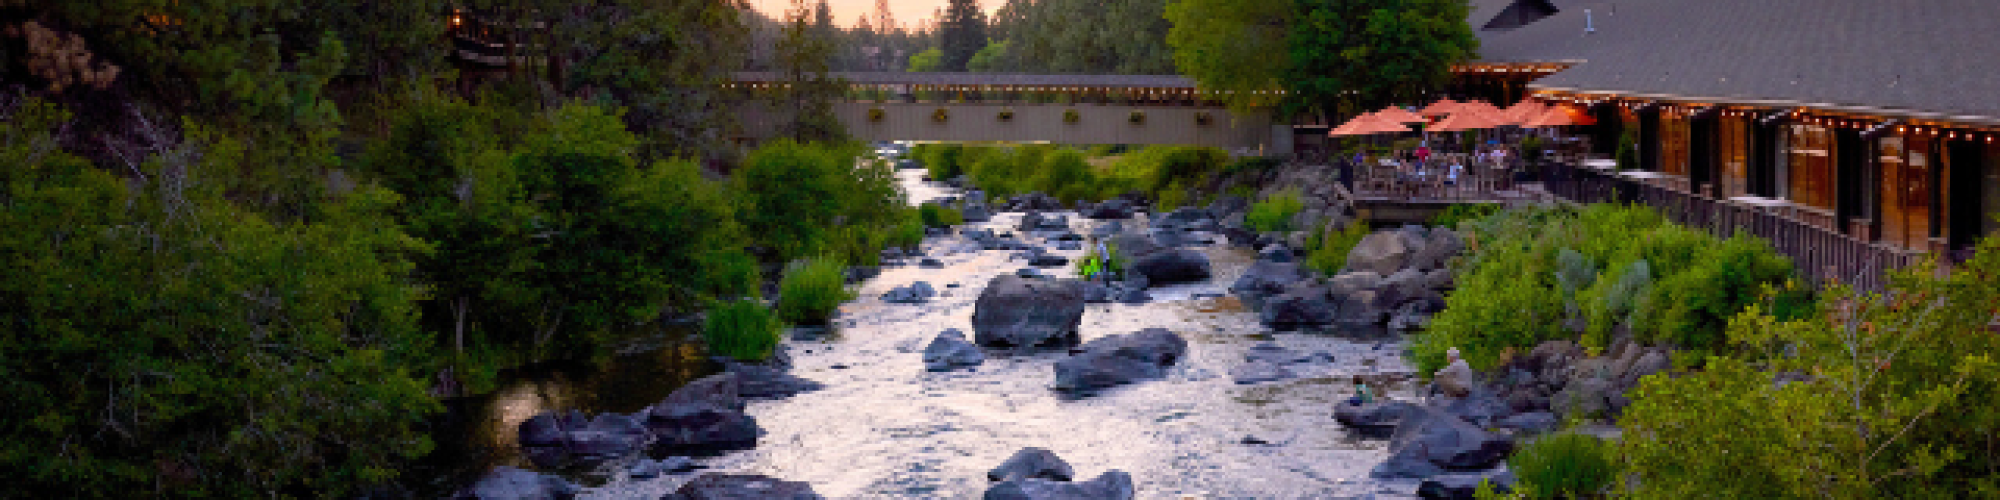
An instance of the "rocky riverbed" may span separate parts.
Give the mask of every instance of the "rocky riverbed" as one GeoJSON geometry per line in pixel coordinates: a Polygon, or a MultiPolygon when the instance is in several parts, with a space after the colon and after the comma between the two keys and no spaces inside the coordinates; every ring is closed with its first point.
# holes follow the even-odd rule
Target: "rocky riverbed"
{"type": "MultiPolygon", "coordinates": [[[[551,485],[544,476],[516,474],[511,479],[527,488],[568,489],[582,498],[661,498],[706,475],[705,483],[728,482],[730,475],[759,475],[785,482],[751,485],[779,490],[803,485],[828,498],[977,498],[994,485],[987,474],[1024,449],[1045,449],[1071,467],[1076,482],[1128,474],[1135,498],[1402,498],[1416,495],[1419,479],[1370,477],[1391,455],[1388,441],[1351,431],[1332,418],[1359,374],[1386,397],[1416,400],[1413,369],[1402,359],[1402,339],[1379,328],[1345,328],[1333,323],[1301,332],[1272,330],[1269,316],[1250,308],[1230,289],[1255,263],[1269,268],[1249,246],[1230,245],[1224,229],[1202,221],[1173,235],[1206,262],[1207,279],[1142,287],[1145,297],[1084,303],[1075,333],[1082,343],[1158,327],[1185,341],[1185,350],[1148,377],[1087,394],[1058,390],[1057,364],[1072,355],[1064,349],[1017,352],[986,350],[982,359],[935,371],[925,363],[926,349],[942,332],[957,328],[967,340],[975,338],[974,304],[996,277],[1031,270],[1057,278],[1075,278],[1071,265],[1029,265],[1052,256],[1073,260],[1086,253],[1067,235],[1140,235],[1160,225],[1142,212],[1123,220],[1086,219],[1075,210],[1044,210],[1034,218],[1058,219],[1065,232],[1047,220],[1022,225],[1027,214],[1000,209],[988,219],[925,239],[920,256],[910,256],[857,284],[861,298],[844,305],[831,332],[802,332],[784,344],[790,374],[813,383],[813,390],[740,404],[759,430],[754,447],[689,459],[610,459],[581,487],[551,485]],[[1042,252],[988,249],[995,247],[1044,248],[1042,252]]],[[[901,170],[899,176],[912,202],[961,195],[947,186],[920,180],[921,170],[901,170]]],[[[608,436],[658,422],[637,418],[606,423],[608,436]]],[[[1398,237],[1422,245],[1422,233],[1398,237]]],[[[1345,304],[1336,294],[1327,308],[1345,304]]]]}

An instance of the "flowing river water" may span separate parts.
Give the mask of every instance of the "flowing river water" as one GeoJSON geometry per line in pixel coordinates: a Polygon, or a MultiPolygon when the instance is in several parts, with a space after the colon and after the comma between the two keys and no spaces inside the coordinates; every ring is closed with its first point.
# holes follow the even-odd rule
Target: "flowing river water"
{"type": "MultiPolygon", "coordinates": [[[[695,460],[710,472],[748,473],[807,483],[828,498],[978,498],[989,485],[984,473],[1024,447],[1047,448],[1075,467],[1079,482],[1115,468],[1132,474],[1138,498],[1408,498],[1418,481],[1369,479],[1366,473],[1387,456],[1385,441],[1353,437],[1331,418],[1333,406],[1353,393],[1351,379],[1359,374],[1393,398],[1413,398],[1413,369],[1403,360],[1401,339],[1324,333],[1272,332],[1226,290],[1254,259],[1252,250],[1221,245],[1197,247],[1211,259],[1214,278],[1206,282],[1152,288],[1149,304],[1088,304],[1081,325],[1082,340],[1162,326],[1189,340],[1189,354],[1162,379],[1143,381],[1079,400],[1051,390],[1054,364],[1064,352],[1015,357],[993,356],[972,371],[929,373],[922,364],[922,348],[943,329],[958,328],[970,335],[974,301],[989,279],[1027,266],[1013,251],[979,251],[956,236],[933,236],[924,241],[924,253],[945,263],[944,268],[889,267],[857,287],[861,298],[841,306],[834,333],[816,341],[787,340],[795,375],[826,384],[824,389],[779,400],[749,402],[747,410],[765,431],[756,448],[695,460]],[[1229,375],[1253,345],[1267,340],[1301,353],[1329,352],[1333,361],[1290,365],[1298,378],[1240,386],[1229,375]],[[922,280],[942,293],[927,304],[887,304],[878,297],[890,289],[922,280]]],[[[480,472],[495,464],[532,468],[513,448],[516,425],[541,410],[636,412],[690,379],[713,372],[687,328],[671,328],[655,337],[659,342],[600,367],[510,372],[495,393],[452,402],[464,416],[446,444],[480,451],[467,457],[480,472]]],[[[695,476],[689,473],[635,481],[621,476],[592,478],[582,498],[658,498],[695,476]]],[[[900,170],[899,180],[912,203],[957,194],[955,189],[921,180],[922,170],[900,170]]],[[[1011,233],[1021,214],[1001,213],[987,223],[963,225],[1011,233]]],[[[1072,229],[1083,235],[1105,222],[1070,215],[1072,229]]],[[[1144,215],[1122,223],[1129,231],[1144,227],[1144,215]]],[[[1044,272],[1074,278],[1073,268],[1055,268],[1044,272]]],[[[1050,250],[1073,260],[1084,252],[1050,250]]]]}

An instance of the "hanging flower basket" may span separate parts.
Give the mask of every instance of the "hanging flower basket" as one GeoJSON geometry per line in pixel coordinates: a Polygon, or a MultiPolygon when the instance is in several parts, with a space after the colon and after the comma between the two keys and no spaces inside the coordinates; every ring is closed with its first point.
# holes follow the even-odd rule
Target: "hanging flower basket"
{"type": "Polygon", "coordinates": [[[1010,109],[1004,109],[998,112],[997,117],[998,120],[1004,122],[1011,121],[1014,117],[1014,112],[1010,109]]]}
{"type": "Polygon", "coordinates": [[[1145,114],[1141,111],[1132,111],[1128,116],[1128,122],[1135,124],[1140,124],[1144,122],[1145,118],[1145,114]]]}
{"type": "Polygon", "coordinates": [[[932,117],[933,120],[939,122],[945,122],[948,118],[949,112],[944,108],[938,108],[933,112],[932,117]]]}
{"type": "Polygon", "coordinates": [[[1195,121],[1197,125],[1208,125],[1212,123],[1213,119],[1211,114],[1207,112],[1199,112],[1195,114],[1195,121]]]}
{"type": "Polygon", "coordinates": [[[1077,123],[1080,119],[1080,114],[1074,109],[1064,110],[1063,121],[1066,123],[1077,123]]]}
{"type": "Polygon", "coordinates": [[[886,112],[881,108],[877,107],[875,108],[871,108],[868,112],[868,119],[872,122],[878,122],[884,119],[886,112]]]}

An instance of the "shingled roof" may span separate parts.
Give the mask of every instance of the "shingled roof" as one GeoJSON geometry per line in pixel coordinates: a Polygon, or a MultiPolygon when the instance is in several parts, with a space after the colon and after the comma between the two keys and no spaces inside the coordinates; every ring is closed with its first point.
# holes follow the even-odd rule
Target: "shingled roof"
{"type": "MultiPolygon", "coordinates": [[[[1571,68],[1535,82],[1530,88],[1627,95],[1670,100],[1802,106],[2000,125],[2000,49],[2000,0],[1925,0],[1909,2],[1870,0],[1555,0],[1560,12],[1525,26],[1507,30],[1477,30],[1487,19],[1469,18],[1481,40],[1480,59],[1490,62],[1580,62],[1571,68]],[[1596,33],[1585,34],[1585,9],[1591,10],[1596,33]]],[[[1506,1],[1474,0],[1474,12],[1497,13],[1506,1]]]]}
{"type": "MultiPolygon", "coordinates": [[[[844,79],[853,84],[905,84],[922,85],[1092,87],[1174,88],[1195,88],[1194,80],[1180,75],[1105,75],[1049,74],[911,72],[832,72],[828,76],[844,79]]],[[[778,82],[784,80],[783,74],[775,72],[740,72],[735,74],[736,80],[742,82],[778,82]]]]}

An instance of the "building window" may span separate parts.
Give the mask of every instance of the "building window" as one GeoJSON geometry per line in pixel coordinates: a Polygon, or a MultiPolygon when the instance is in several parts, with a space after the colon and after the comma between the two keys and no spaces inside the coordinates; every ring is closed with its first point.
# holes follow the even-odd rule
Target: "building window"
{"type": "Polygon", "coordinates": [[[1833,132],[1825,126],[1807,123],[1795,123],[1790,125],[1785,149],[1788,168],[1789,199],[1798,205],[1823,210],[1834,210],[1834,169],[1833,132]]]}
{"type": "Polygon", "coordinates": [[[1879,161],[1882,166],[1882,180],[1880,188],[1883,240],[1911,249],[1927,248],[1930,222],[1930,206],[1929,171],[1931,167],[1930,140],[1920,136],[1889,136],[1880,140],[1879,161]]]}
{"type": "Polygon", "coordinates": [[[1659,115],[1660,128],[1658,158],[1659,170],[1664,173],[1682,177],[1689,177],[1690,141],[1690,121],[1686,117],[1670,111],[1662,111],[1659,115]]]}
{"type": "Polygon", "coordinates": [[[1718,117],[1718,158],[1721,174],[1719,179],[1724,197],[1733,197],[1749,195],[1747,176],[1750,156],[1749,138],[1750,130],[1748,117],[1718,117]]]}

